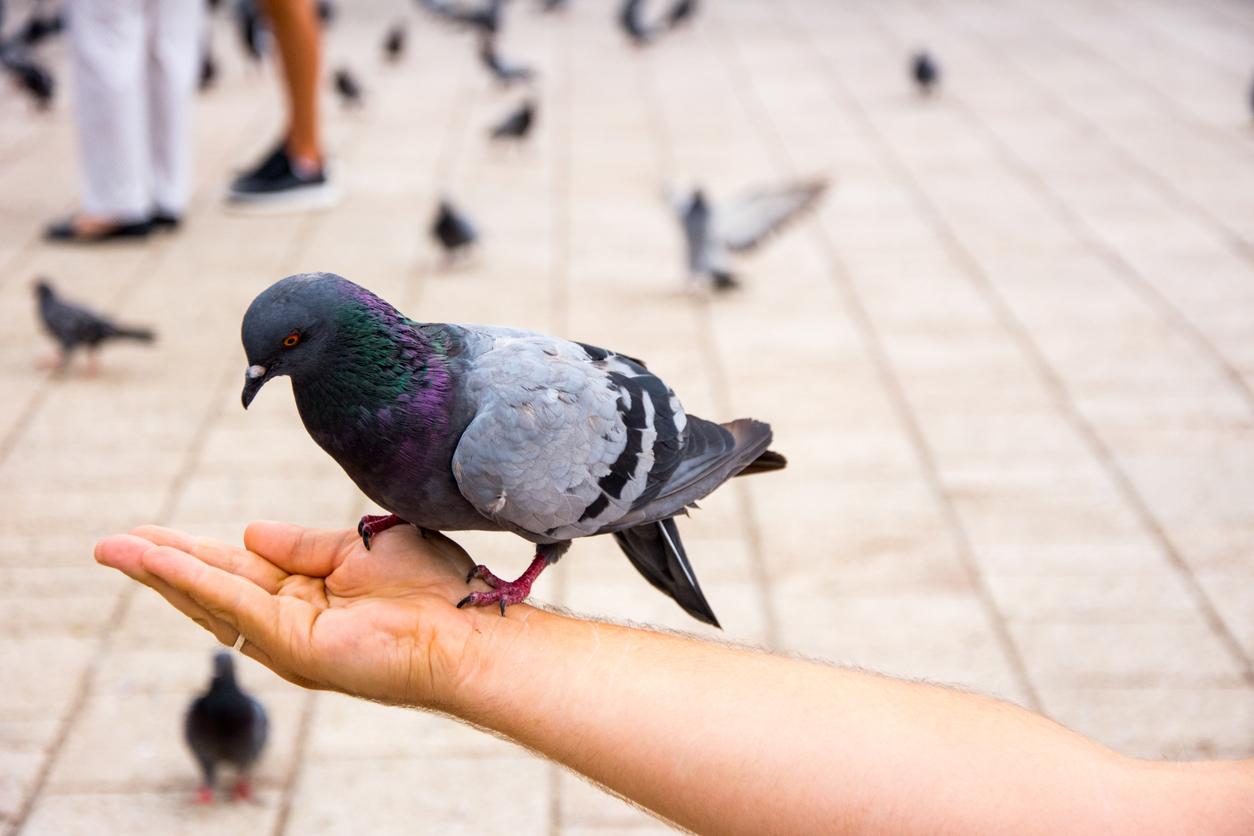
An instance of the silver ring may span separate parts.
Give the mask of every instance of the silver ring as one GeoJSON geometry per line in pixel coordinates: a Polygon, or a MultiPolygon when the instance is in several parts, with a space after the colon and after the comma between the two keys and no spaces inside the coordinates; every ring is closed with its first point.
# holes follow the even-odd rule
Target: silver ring
{"type": "Polygon", "coordinates": [[[246,641],[245,636],[240,632],[235,642],[232,647],[233,650],[237,652],[241,652],[242,648],[246,641]]]}

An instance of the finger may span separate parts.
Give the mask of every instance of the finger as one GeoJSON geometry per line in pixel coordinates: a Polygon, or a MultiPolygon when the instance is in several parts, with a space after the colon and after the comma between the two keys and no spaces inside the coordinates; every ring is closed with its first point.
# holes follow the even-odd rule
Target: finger
{"type": "Polygon", "coordinates": [[[149,525],[136,528],[131,533],[160,546],[168,546],[188,553],[213,566],[246,578],[271,593],[277,592],[287,573],[259,555],[235,546],[207,538],[200,538],[172,529],[149,525]]]}
{"type": "Polygon", "coordinates": [[[142,558],[145,553],[155,548],[152,542],[132,535],[116,535],[102,539],[96,546],[95,557],[101,564],[120,570],[133,579],[150,587],[186,616],[213,634],[226,645],[233,644],[238,632],[229,624],[213,616],[202,606],[187,595],[146,570],[142,564],[142,558]]]}
{"type": "MultiPolygon", "coordinates": [[[[214,617],[245,636],[248,641],[258,645],[269,654],[282,643],[279,635],[278,600],[253,582],[203,562],[189,554],[169,547],[155,547],[144,553],[141,558],[143,568],[178,591],[185,594],[214,617]]],[[[228,643],[235,641],[233,635],[228,643]]]]}
{"type": "Polygon", "coordinates": [[[285,523],[269,521],[255,521],[248,526],[244,534],[245,547],[286,572],[322,578],[332,573],[343,561],[357,540],[355,533],[347,530],[312,529],[285,523]]]}

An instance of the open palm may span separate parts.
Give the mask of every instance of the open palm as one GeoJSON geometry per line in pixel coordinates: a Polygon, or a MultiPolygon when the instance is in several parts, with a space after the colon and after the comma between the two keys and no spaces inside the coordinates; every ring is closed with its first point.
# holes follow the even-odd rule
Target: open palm
{"type": "Polygon", "coordinates": [[[456,609],[454,603],[466,594],[466,577],[473,563],[462,549],[444,536],[403,525],[375,538],[368,552],[355,532],[306,529],[282,523],[258,522],[247,527],[242,548],[160,527],[146,526],[101,540],[96,549],[96,559],[149,586],[227,645],[242,633],[246,641],[242,651],[289,680],[308,687],[340,690],[379,700],[441,706],[475,662],[467,644],[484,612],[456,609]]]}

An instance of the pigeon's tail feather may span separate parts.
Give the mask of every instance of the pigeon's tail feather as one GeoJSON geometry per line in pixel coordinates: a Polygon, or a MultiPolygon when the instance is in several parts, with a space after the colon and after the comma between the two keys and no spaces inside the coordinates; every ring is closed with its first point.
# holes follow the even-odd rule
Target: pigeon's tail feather
{"type": "Polygon", "coordinates": [[[649,583],[675,600],[685,611],[698,620],[716,627],[721,626],[702,592],[682,544],[677,527],[672,518],[662,520],[613,533],[620,547],[635,567],[649,583]]]}
{"type": "Polygon", "coordinates": [[[131,339],[143,342],[152,342],[156,339],[154,331],[148,328],[125,326],[117,326],[115,325],[110,328],[109,336],[113,338],[131,339]]]}
{"type": "Polygon", "coordinates": [[[768,449],[762,453],[746,467],[735,475],[742,476],[784,469],[787,465],[787,458],[779,453],[768,449]]]}

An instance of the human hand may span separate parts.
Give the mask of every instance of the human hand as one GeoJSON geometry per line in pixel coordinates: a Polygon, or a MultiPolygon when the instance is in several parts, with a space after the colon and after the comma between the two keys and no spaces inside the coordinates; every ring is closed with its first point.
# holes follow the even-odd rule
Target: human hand
{"type": "MultiPolygon", "coordinates": [[[[306,687],[335,690],[388,702],[450,709],[460,685],[480,663],[476,640],[502,620],[494,610],[458,609],[453,605],[466,594],[466,577],[473,563],[461,547],[441,535],[402,525],[375,539],[368,552],[355,531],[314,530],[277,522],[254,522],[244,533],[245,549],[152,525],[102,539],[95,548],[95,559],[150,587],[225,644],[232,645],[242,631],[246,641],[241,651],[291,681],[306,687]]],[[[530,608],[515,607],[510,616],[526,618],[530,608]]]]}

